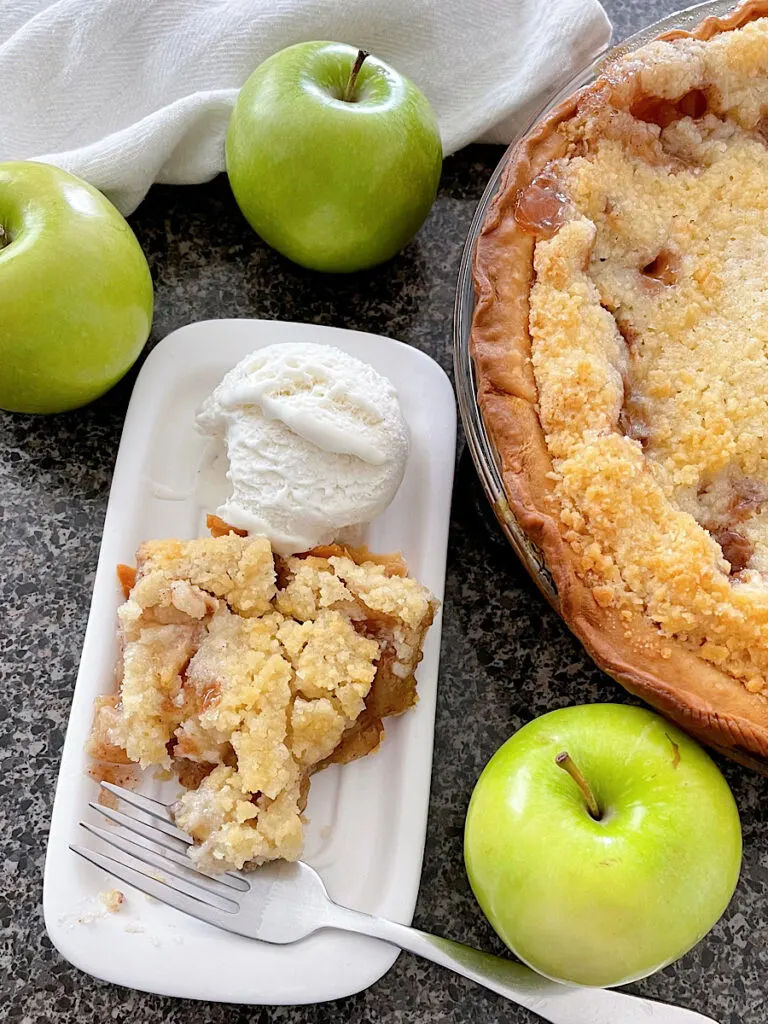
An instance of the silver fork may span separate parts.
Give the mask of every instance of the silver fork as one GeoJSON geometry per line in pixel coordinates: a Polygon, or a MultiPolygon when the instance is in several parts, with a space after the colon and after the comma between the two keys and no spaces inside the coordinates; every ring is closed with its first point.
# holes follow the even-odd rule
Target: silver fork
{"type": "Polygon", "coordinates": [[[102,787],[128,805],[147,815],[152,821],[141,820],[119,810],[91,802],[90,807],[145,843],[139,842],[120,831],[80,821],[81,827],[124,855],[115,857],[75,844],[69,848],[88,861],[135,888],[180,911],[227,931],[274,944],[289,944],[324,928],[335,928],[375,937],[446,967],[532,1011],[553,1024],[691,1024],[716,1024],[712,1019],[692,1011],[606,989],[578,988],[553,983],[518,963],[407,926],[338,905],[330,899],[319,875],[306,863],[273,862],[245,875],[233,872],[212,876],[199,872],[187,855],[192,839],[174,824],[168,805],[102,781],[102,787]]]}

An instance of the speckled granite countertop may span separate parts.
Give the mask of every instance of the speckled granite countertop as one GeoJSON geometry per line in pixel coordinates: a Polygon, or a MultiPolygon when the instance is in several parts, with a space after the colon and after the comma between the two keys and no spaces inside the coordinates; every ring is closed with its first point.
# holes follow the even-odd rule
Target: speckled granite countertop
{"type": "MultiPolygon", "coordinates": [[[[112,469],[133,377],[96,404],[75,414],[47,419],[0,414],[0,607],[0,1020],[31,1024],[46,1022],[173,1024],[376,1022],[533,1022],[535,1017],[431,965],[403,953],[387,976],[363,994],[335,1003],[301,1008],[232,1007],[159,998],[108,986],[76,971],[53,950],[42,925],[41,888],[47,826],[90,597],[112,469]]],[[[466,453],[460,455],[452,518],[429,831],[415,925],[498,951],[500,946],[473,900],[463,871],[461,841],[465,809],[476,777],[493,751],[524,722],[548,710],[578,702],[626,700],[623,691],[595,668],[532,586],[489,514],[466,453]]],[[[356,278],[328,279],[298,270],[264,248],[239,215],[223,179],[201,188],[155,188],[131,221],[150,260],[156,287],[156,312],[152,343],[189,321],[222,316],[250,316],[311,321],[388,334],[426,350],[449,371],[452,305],[461,246],[475,206],[501,151],[490,147],[472,147],[446,162],[439,198],[419,239],[391,264],[356,278]]],[[[637,991],[698,1009],[725,1024],[764,1024],[768,1013],[768,781],[725,764],[743,817],[745,848],[744,870],[735,898],[714,932],[680,963],[633,987],[637,991]]],[[[619,38],[674,9],[672,0],[612,0],[607,6],[619,38]]]]}

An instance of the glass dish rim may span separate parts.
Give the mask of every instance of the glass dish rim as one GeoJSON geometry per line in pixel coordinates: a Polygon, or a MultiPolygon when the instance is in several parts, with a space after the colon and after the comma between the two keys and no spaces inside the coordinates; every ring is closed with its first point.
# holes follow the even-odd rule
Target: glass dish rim
{"type": "Polygon", "coordinates": [[[463,248],[457,281],[453,323],[453,366],[458,405],[467,445],[483,488],[507,539],[551,605],[558,610],[557,592],[543,556],[525,533],[508,505],[499,463],[484,424],[478,403],[474,366],[470,351],[470,338],[475,301],[472,271],[475,245],[490,204],[496,193],[502,173],[520,139],[561,102],[597,77],[606,63],[651,41],[663,33],[678,29],[689,30],[707,17],[725,15],[736,7],[734,0],[706,0],[701,3],[674,12],[640,30],[618,44],[607,47],[558,88],[542,108],[519,132],[506,149],[494,170],[474,213],[463,248]]]}

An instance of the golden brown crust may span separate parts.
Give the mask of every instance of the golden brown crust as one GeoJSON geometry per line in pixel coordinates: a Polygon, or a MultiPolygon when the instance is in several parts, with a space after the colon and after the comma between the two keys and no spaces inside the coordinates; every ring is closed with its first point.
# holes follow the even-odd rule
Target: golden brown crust
{"type": "MultiPolygon", "coordinates": [[[[513,214],[521,192],[549,162],[567,154],[569,141],[565,126],[582,105],[592,104],[621,87],[608,67],[605,76],[561,104],[517,146],[511,155],[477,241],[474,264],[475,306],[470,346],[476,374],[479,406],[492,444],[497,453],[509,506],[517,521],[541,553],[555,585],[562,616],[599,666],[630,690],[708,744],[753,767],[768,771],[768,700],[746,690],[742,684],[675,641],[661,644],[658,630],[641,611],[634,610],[629,619],[616,607],[599,607],[591,588],[577,576],[575,554],[564,540],[556,518],[559,512],[551,478],[552,465],[537,411],[537,391],[530,359],[529,294],[533,279],[534,236],[521,229],[513,214]]],[[[768,14],[768,0],[748,0],[723,18],[708,18],[691,32],[671,32],[662,37],[667,40],[686,37],[706,40],[768,14]]],[[[635,96],[623,98],[628,105],[635,96]]]]}
{"type": "Polygon", "coordinates": [[[681,38],[694,38],[706,41],[723,32],[730,31],[740,28],[749,22],[768,14],[768,0],[744,0],[744,2],[735,7],[726,15],[720,17],[712,16],[705,19],[697,25],[693,31],[675,30],[662,34],[659,38],[666,41],[681,38]]]}

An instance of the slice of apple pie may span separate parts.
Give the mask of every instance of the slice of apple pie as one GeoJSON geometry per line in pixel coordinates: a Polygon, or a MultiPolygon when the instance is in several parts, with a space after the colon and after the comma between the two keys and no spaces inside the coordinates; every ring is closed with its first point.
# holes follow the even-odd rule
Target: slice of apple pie
{"type": "Polygon", "coordinates": [[[207,870],[238,869],[278,858],[295,859],[302,853],[304,811],[311,774],[333,762],[345,763],[374,751],[383,738],[382,718],[404,712],[416,702],[415,670],[438,603],[407,571],[402,559],[334,545],[286,558],[275,557],[266,538],[242,536],[211,519],[213,537],[188,541],[147,541],[138,552],[136,570],[119,567],[126,598],[118,613],[121,644],[118,694],[98,701],[89,752],[105,767],[130,763],[174,770],[186,790],[173,808],[176,822],[198,841],[191,855],[207,870]]]}

